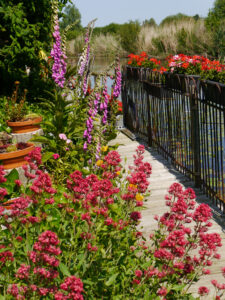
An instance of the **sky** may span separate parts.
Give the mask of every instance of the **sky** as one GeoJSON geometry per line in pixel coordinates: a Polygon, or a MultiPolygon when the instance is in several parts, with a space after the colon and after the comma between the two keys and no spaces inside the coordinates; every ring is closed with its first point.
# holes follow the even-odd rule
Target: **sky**
{"type": "Polygon", "coordinates": [[[98,18],[97,23],[96,21],[95,26],[103,26],[107,25],[112,22],[121,24],[126,22],[130,20],[138,20],[141,22],[145,20],[153,17],[158,24],[167,16],[172,15],[179,13],[183,13],[192,16],[198,14],[202,17],[207,16],[209,9],[213,8],[214,0],[73,0],[73,2],[80,12],[82,17],[82,25],[85,26],[93,19],[98,18]]]}

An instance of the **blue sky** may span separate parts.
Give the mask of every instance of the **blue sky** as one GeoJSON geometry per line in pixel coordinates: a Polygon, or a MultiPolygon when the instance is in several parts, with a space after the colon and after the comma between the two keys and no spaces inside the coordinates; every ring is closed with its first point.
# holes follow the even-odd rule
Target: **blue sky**
{"type": "Polygon", "coordinates": [[[152,16],[159,24],[166,16],[176,14],[180,12],[189,15],[194,15],[198,14],[204,18],[208,13],[209,9],[213,7],[214,0],[72,0],[76,6],[80,10],[82,17],[82,25],[86,26],[91,19],[98,18],[95,26],[104,26],[108,24],[113,22],[121,24],[127,21],[132,20],[136,20],[142,21],[146,19],[150,19],[152,16]]]}

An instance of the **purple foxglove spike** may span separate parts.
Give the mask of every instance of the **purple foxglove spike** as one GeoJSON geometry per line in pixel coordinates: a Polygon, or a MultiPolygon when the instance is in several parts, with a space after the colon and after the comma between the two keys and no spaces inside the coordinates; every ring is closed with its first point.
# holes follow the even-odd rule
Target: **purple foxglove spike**
{"type": "Polygon", "coordinates": [[[86,150],[87,150],[88,146],[87,147],[87,143],[86,140],[83,146],[83,149],[86,150]]]}

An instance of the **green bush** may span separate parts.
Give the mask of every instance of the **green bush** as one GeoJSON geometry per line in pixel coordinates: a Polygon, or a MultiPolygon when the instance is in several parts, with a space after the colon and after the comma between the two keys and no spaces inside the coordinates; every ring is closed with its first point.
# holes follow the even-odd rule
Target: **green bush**
{"type": "Polygon", "coordinates": [[[124,49],[125,50],[129,52],[136,52],[137,50],[137,44],[138,36],[141,27],[138,21],[133,22],[132,20],[131,22],[123,24],[123,25],[121,28],[119,33],[121,38],[121,44],[124,49]]]}
{"type": "MultiPolygon", "coordinates": [[[[40,90],[36,88],[42,80],[40,74],[44,63],[39,54],[41,50],[46,52],[50,51],[51,39],[51,19],[52,13],[50,0],[42,0],[38,1],[32,0],[16,0],[12,1],[4,0],[0,0],[0,20],[1,18],[0,31],[1,38],[0,41],[0,77],[1,79],[0,94],[5,94],[10,95],[14,81],[18,79],[21,83],[21,86],[25,85],[30,91],[32,88],[32,97],[38,96],[40,90]],[[30,78],[26,75],[26,66],[31,68],[30,78]]],[[[59,0],[59,6],[61,10],[68,0],[59,0]]]]}
{"type": "Polygon", "coordinates": [[[207,27],[210,32],[212,33],[214,42],[213,53],[215,56],[224,57],[225,55],[225,1],[223,0],[216,0],[214,4],[214,8],[209,12],[208,16],[205,21],[207,27]]]}

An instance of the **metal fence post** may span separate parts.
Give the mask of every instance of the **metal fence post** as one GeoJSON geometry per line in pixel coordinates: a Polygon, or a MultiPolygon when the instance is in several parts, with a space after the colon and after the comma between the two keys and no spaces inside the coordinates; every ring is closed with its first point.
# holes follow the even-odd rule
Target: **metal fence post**
{"type": "Polygon", "coordinates": [[[147,92],[147,101],[148,117],[148,123],[147,127],[148,133],[148,143],[149,147],[152,147],[153,143],[152,142],[152,133],[151,120],[150,105],[150,96],[147,92]]]}
{"type": "Polygon", "coordinates": [[[189,85],[190,89],[190,94],[189,92],[190,98],[191,119],[191,140],[192,146],[193,160],[194,166],[193,164],[194,178],[195,186],[197,187],[201,187],[201,171],[200,150],[200,133],[199,118],[198,103],[197,90],[196,86],[192,85],[189,85]]]}

